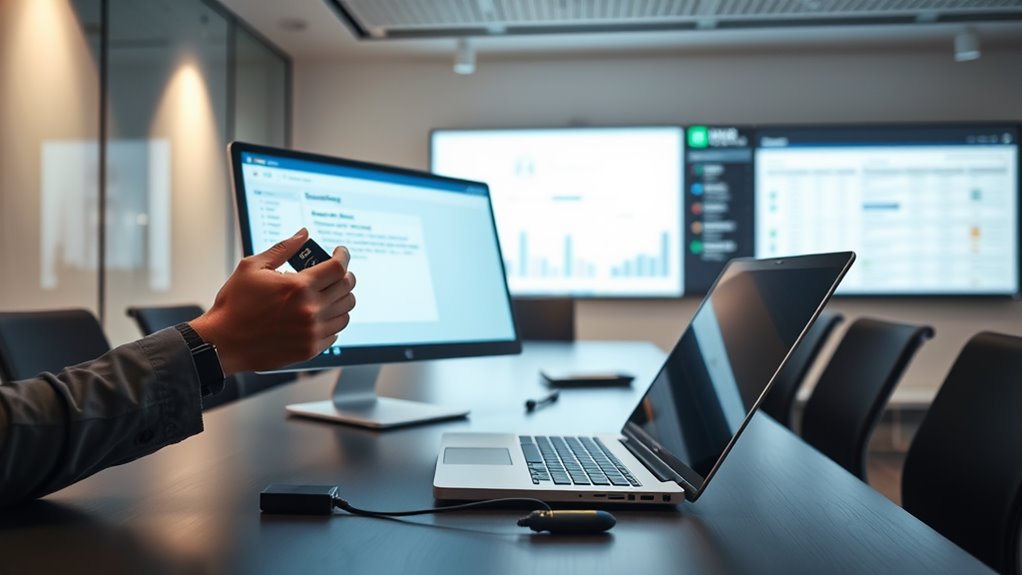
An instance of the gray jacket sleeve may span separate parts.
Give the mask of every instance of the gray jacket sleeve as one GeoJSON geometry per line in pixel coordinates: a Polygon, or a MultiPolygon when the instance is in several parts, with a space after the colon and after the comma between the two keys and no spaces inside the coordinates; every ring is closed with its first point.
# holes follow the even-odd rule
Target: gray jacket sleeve
{"type": "Polygon", "coordinates": [[[200,385],[190,353],[180,333],[171,327],[135,342],[118,347],[95,360],[65,369],[57,374],[44,373],[34,378],[0,386],[0,506],[9,505],[46,495],[108,467],[131,461],[202,431],[200,385]]]}

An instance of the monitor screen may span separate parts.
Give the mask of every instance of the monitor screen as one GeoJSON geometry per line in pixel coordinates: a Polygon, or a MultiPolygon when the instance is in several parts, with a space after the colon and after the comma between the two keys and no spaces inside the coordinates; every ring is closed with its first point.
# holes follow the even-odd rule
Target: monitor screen
{"type": "Polygon", "coordinates": [[[425,173],[277,149],[235,143],[231,145],[231,159],[245,255],[261,252],[305,226],[312,237],[328,251],[341,244],[351,252],[350,270],[357,276],[357,304],[350,321],[334,346],[301,368],[515,352],[519,349],[487,187],[481,183],[440,177],[425,173]]]}
{"type": "Polygon", "coordinates": [[[860,259],[837,293],[868,295],[1015,295],[1019,290],[1019,173],[1018,128],[1012,125],[932,125],[928,126],[759,128],[755,156],[755,256],[773,257],[832,250],[854,250],[860,259]]]}
{"type": "Polygon", "coordinates": [[[686,129],[687,144],[685,153],[686,183],[684,194],[684,259],[685,293],[705,294],[728,260],[737,257],[753,256],[753,224],[754,220],[753,199],[753,156],[754,136],[751,127],[727,125],[691,126],[686,129]]]}
{"type": "Polygon", "coordinates": [[[850,252],[767,260],[734,259],[725,268],[623,429],[624,435],[651,450],[681,477],[689,499],[696,499],[749,420],[762,395],[789,354],[822,309],[855,258],[850,252]]]}
{"type": "Polygon", "coordinates": [[[516,296],[621,297],[676,297],[683,294],[684,278],[681,253],[682,240],[683,132],[680,127],[646,127],[638,128],[588,128],[508,130],[437,130],[431,135],[431,169],[437,173],[489,183],[511,293],[516,296]]]}

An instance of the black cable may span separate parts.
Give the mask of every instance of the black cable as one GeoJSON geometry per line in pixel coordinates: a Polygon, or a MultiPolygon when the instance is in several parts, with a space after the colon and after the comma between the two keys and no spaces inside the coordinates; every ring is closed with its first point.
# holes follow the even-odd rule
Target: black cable
{"type": "Polygon", "coordinates": [[[362,509],[354,506],[346,500],[338,496],[339,488],[335,485],[304,485],[270,484],[260,494],[260,510],[267,514],[316,515],[326,516],[333,515],[337,508],[354,515],[394,520],[401,517],[441,513],[512,503],[529,503],[539,508],[518,520],[517,524],[537,532],[548,531],[552,534],[601,534],[615,525],[616,519],[606,511],[588,510],[553,510],[547,502],[535,498],[523,497],[500,498],[447,506],[405,511],[381,511],[362,509]]]}
{"type": "Polygon", "coordinates": [[[463,504],[416,510],[400,511],[374,511],[361,509],[353,506],[347,501],[336,496],[333,500],[335,507],[356,515],[376,517],[398,517],[431,514],[482,507],[490,505],[517,502],[527,502],[536,504],[548,511],[552,509],[549,504],[541,500],[532,498],[501,498],[467,503],[463,504]]]}

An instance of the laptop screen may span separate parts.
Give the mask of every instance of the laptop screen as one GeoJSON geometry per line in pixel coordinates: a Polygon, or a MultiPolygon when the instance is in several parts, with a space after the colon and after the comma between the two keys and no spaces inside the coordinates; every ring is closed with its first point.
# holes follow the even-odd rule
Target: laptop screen
{"type": "Polygon", "coordinates": [[[769,383],[823,306],[855,257],[848,252],[770,260],[733,260],[720,275],[623,430],[626,436],[648,447],[683,479],[690,500],[698,497],[754,411],[769,383]]]}

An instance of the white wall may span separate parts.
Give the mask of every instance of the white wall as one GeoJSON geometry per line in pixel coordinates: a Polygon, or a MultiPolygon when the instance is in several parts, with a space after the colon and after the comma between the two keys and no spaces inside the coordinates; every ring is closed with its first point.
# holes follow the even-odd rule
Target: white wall
{"type": "MultiPolygon", "coordinates": [[[[857,52],[828,49],[787,52],[667,54],[623,57],[583,56],[523,60],[480,57],[477,74],[464,78],[452,73],[449,60],[296,62],[294,110],[294,144],[297,148],[418,168],[428,168],[428,133],[435,127],[505,127],[644,124],[982,120],[1022,120],[1022,45],[986,48],[980,61],[954,64],[949,46],[927,49],[857,52]]],[[[947,300],[840,300],[831,305],[851,317],[866,315],[934,325],[938,336],[920,352],[900,386],[901,395],[931,392],[938,386],[961,346],[971,334],[984,329],[1022,334],[1022,303],[1007,301],[947,300]]],[[[591,339],[647,339],[669,349],[687,322],[698,301],[688,298],[676,301],[580,302],[578,324],[580,337],[591,339]]]]}

